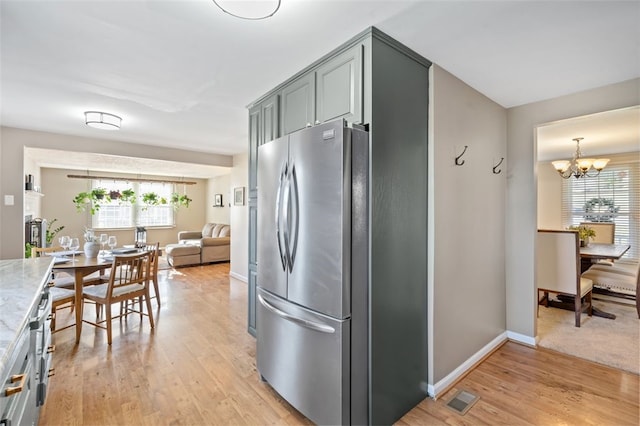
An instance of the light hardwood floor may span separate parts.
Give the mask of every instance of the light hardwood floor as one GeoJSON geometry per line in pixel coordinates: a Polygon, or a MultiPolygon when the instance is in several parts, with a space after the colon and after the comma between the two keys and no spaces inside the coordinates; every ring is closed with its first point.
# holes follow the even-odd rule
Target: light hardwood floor
{"type": "MultiPolygon", "coordinates": [[[[255,364],[255,340],[246,331],[247,297],[246,284],[230,278],[228,263],[160,271],[159,277],[163,306],[155,311],[157,328],[151,333],[148,321],[134,316],[123,322],[116,320],[112,347],[107,346],[105,331],[84,325],[81,343],[75,346],[73,328],[54,334],[56,374],[51,379],[46,403],[41,414],[40,425],[227,425],[306,424],[310,423],[259,379],[255,364]]],[[[478,425],[482,424],[535,425],[567,424],[572,425],[639,425],[639,376],[549,351],[508,343],[499,349],[437,401],[426,399],[399,421],[399,425],[478,425]],[[445,407],[445,403],[460,387],[480,395],[480,399],[463,417],[445,407]]],[[[60,326],[71,317],[64,311],[58,318],[60,326]]],[[[94,315],[93,309],[86,309],[84,315],[94,315]]]]}

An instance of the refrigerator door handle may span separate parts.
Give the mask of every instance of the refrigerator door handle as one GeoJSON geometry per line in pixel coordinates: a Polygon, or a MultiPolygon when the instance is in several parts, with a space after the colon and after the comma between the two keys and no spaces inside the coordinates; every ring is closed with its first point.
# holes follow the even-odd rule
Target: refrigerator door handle
{"type": "Polygon", "coordinates": [[[335,329],[330,326],[296,317],[285,312],[275,307],[269,303],[260,295],[258,295],[258,299],[261,304],[267,309],[276,315],[291,322],[295,323],[306,328],[312,329],[312,330],[330,334],[335,333],[335,329]]]}
{"type": "Polygon", "coordinates": [[[289,221],[290,217],[290,204],[291,192],[289,167],[286,174],[283,186],[284,187],[284,191],[282,207],[282,212],[284,224],[284,245],[286,260],[288,267],[290,273],[292,270],[292,266],[290,251],[290,225],[289,221]]]}
{"type": "Polygon", "coordinates": [[[289,249],[289,254],[290,270],[294,267],[298,241],[299,213],[299,203],[297,177],[295,165],[292,163],[290,168],[288,181],[291,188],[290,193],[292,207],[291,212],[291,221],[288,225],[290,234],[289,249]]]}
{"type": "Polygon", "coordinates": [[[276,236],[277,238],[278,248],[283,270],[287,270],[287,259],[282,249],[282,244],[281,240],[282,238],[280,226],[281,221],[282,203],[282,196],[283,186],[285,182],[287,170],[287,164],[285,163],[282,168],[280,175],[279,184],[276,197],[275,214],[276,236]]]}

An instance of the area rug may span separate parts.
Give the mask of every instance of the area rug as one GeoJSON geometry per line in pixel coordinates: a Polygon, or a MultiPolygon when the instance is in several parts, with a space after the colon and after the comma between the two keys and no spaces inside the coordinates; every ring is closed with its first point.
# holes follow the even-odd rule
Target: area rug
{"type": "Polygon", "coordinates": [[[599,317],[589,317],[585,314],[582,315],[581,327],[575,327],[575,317],[573,312],[561,309],[540,307],[538,321],[539,346],[578,357],[640,375],[640,324],[635,307],[614,302],[599,300],[594,302],[594,306],[602,310],[616,315],[616,319],[612,320],[599,317]]]}

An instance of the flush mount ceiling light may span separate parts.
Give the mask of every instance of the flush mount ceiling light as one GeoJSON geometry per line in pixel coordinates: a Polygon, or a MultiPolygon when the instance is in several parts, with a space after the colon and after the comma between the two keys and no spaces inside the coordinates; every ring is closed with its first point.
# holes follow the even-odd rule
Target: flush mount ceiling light
{"type": "Polygon", "coordinates": [[[553,161],[552,164],[561,177],[565,179],[572,177],[578,178],[583,177],[593,177],[598,176],[600,172],[606,165],[609,161],[609,159],[602,159],[582,158],[580,148],[580,141],[585,138],[573,138],[576,143],[576,151],[571,161],[565,160],[561,160],[553,161]],[[595,173],[589,174],[591,170],[595,170],[595,173]]]}
{"type": "Polygon", "coordinates": [[[280,8],[281,0],[212,0],[214,4],[224,12],[237,18],[248,20],[259,20],[268,18],[274,15],[278,10],[280,8]]]}
{"type": "Polygon", "coordinates": [[[119,117],[110,113],[94,111],[84,111],[85,119],[85,124],[91,127],[107,130],[116,130],[120,129],[122,119],[119,117]]]}

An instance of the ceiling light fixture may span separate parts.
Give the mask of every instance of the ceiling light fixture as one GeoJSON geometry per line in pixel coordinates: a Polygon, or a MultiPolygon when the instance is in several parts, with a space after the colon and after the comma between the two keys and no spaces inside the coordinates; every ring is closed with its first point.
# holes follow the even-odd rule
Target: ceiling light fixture
{"type": "Polygon", "coordinates": [[[212,0],[214,4],[224,12],[234,17],[247,20],[260,20],[268,18],[274,15],[279,9],[281,4],[281,0],[212,0]]]}
{"type": "Polygon", "coordinates": [[[91,127],[106,130],[116,130],[120,129],[122,119],[118,116],[105,112],[91,111],[84,112],[85,118],[85,124],[91,127]]]}
{"type": "Polygon", "coordinates": [[[567,179],[571,177],[579,178],[584,177],[593,177],[598,176],[601,170],[606,166],[610,159],[602,159],[582,158],[580,148],[580,141],[585,139],[581,137],[572,139],[576,142],[576,151],[571,161],[565,160],[552,161],[553,166],[563,179],[567,179]],[[596,170],[596,174],[588,174],[592,170],[596,170]]]}

